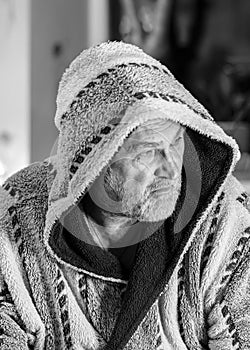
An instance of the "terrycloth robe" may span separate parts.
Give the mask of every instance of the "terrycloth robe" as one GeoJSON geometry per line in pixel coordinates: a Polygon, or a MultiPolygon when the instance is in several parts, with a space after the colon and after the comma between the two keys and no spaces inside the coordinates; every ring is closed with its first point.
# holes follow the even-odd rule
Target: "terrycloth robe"
{"type": "Polygon", "coordinates": [[[57,153],[43,161],[34,163],[8,178],[0,189],[0,349],[26,350],[31,349],[122,350],[250,349],[250,226],[249,199],[244,189],[232,174],[240,155],[236,142],[217,125],[209,114],[174,78],[167,68],[132,45],[112,42],[103,44],[82,52],[65,73],[59,87],[55,122],[59,130],[57,153]],[[138,244],[129,276],[124,275],[120,262],[111,252],[105,252],[94,244],[86,215],[80,208],[80,204],[91,185],[131,132],[146,121],[155,119],[157,110],[157,118],[174,121],[186,127],[181,192],[173,215],[160,223],[143,223],[135,227],[143,234],[149,230],[149,234],[138,244]]]}

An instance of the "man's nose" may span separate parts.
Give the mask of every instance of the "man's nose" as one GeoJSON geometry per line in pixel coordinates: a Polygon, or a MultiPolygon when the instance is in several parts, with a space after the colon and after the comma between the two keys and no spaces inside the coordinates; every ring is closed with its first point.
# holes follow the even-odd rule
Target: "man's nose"
{"type": "Polygon", "coordinates": [[[164,177],[168,179],[175,180],[178,176],[178,169],[175,163],[171,157],[169,156],[162,156],[160,160],[158,165],[155,170],[154,175],[158,177],[164,177]]]}

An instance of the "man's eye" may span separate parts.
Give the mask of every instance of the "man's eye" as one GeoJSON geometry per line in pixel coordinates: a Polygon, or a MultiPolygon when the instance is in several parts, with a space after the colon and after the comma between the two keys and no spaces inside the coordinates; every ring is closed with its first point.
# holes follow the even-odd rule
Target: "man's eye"
{"type": "Polygon", "coordinates": [[[177,138],[172,145],[173,146],[180,142],[182,140],[182,136],[181,136],[177,138]]]}
{"type": "Polygon", "coordinates": [[[155,150],[150,150],[142,152],[136,156],[135,161],[141,163],[151,163],[153,161],[155,154],[155,150]]]}

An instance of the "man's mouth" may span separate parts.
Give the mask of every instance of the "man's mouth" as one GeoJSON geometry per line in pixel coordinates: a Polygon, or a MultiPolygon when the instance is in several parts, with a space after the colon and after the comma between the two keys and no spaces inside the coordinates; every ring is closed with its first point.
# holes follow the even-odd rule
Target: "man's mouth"
{"type": "Polygon", "coordinates": [[[151,191],[151,193],[160,193],[158,194],[163,193],[161,194],[165,193],[168,193],[170,191],[171,187],[160,187],[162,188],[153,189],[155,190],[151,191]]]}

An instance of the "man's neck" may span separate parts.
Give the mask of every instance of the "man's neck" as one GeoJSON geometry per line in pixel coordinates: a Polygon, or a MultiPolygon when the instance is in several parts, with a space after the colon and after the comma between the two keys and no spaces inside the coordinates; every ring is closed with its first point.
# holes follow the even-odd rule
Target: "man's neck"
{"type": "Polygon", "coordinates": [[[124,237],[132,225],[138,221],[136,219],[132,219],[122,214],[116,213],[111,213],[97,206],[92,200],[88,193],[84,197],[79,206],[89,218],[94,227],[98,232],[101,236],[105,244],[105,245],[110,244],[119,240],[124,237]]]}

